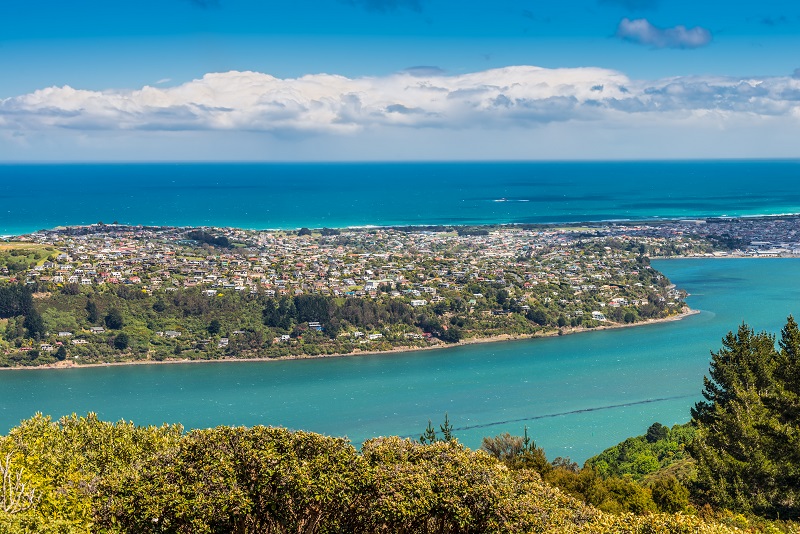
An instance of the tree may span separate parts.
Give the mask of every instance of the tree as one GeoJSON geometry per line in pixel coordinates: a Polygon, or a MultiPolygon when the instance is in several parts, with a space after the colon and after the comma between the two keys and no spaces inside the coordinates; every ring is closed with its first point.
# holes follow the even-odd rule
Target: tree
{"type": "Polygon", "coordinates": [[[723,416],[725,412],[717,413],[717,408],[725,409],[730,402],[737,399],[740,392],[753,388],[758,389],[768,387],[773,383],[773,372],[776,366],[775,337],[765,332],[755,334],[749,326],[741,324],[736,334],[729,332],[722,341],[723,347],[717,353],[711,352],[710,377],[704,377],[703,397],[707,400],[697,403],[691,411],[692,417],[699,422],[710,425],[723,416]]]}
{"type": "Polygon", "coordinates": [[[13,317],[21,315],[27,315],[29,310],[33,308],[32,292],[24,284],[15,284],[13,285],[0,285],[0,319],[13,317]]]}
{"type": "Polygon", "coordinates": [[[454,326],[450,326],[447,330],[443,330],[438,337],[443,341],[447,343],[458,343],[462,338],[463,334],[460,328],[454,326]]]}
{"type": "Polygon", "coordinates": [[[115,349],[124,350],[128,348],[129,344],[129,336],[124,332],[120,332],[114,339],[113,345],[115,349]]]}
{"type": "Polygon", "coordinates": [[[424,433],[420,436],[419,441],[422,444],[430,444],[434,443],[438,441],[435,430],[432,425],[432,422],[429,418],[428,425],[424,433]]]}
{"type": "Polygon", "coordinates": [[[216,319],[212,319],[209,324],[207,328],[207,330],[211,335],[215,335],[219,333],[221,329],[221,325],[219,321],[216,319]]]}
{"type": "Polygon", "coordinates": [[[322,295],[310,294],[298,295],[293,299],[298,321],[302,323],[312,321],[320,322],[324,324],[330,319],[330,304],[328,299],[322,295]]]}
{"type": "Polygon", "coordinates": [[[654,443],[659,440],[666,439],[669,432],[669,428],[657,422],[649,427],[645,435],[646,441],[649,443],[654,443]]]}
{"type": "Polygon", "coordinates": [[[695,492],[700,500],[723,508],[770,517],[791,518],[800,517],[800,421],[798,417],[797,382],[800,348],[800,333],[793,318],[789,317],[781,335],[780,352],[775,349],[775,337],[764,332],[756,334],[746,325],[741,325],[735,335],[731,331],[723,340],[723,348],[712,354],[709,376],[704,379],[703,401],[696,404],[691,412],[698,429],[689,449],[697,464],[698,477],[695,492]]]}
{"type": "Polygon", "coordinates": [[[120,329],[124,325],[124,321],[121,313],[117,308],[112,308],[105,317],[104,320],[107,327],[111,329],[120,329]]]}
{"type": "Polygon", "coordinates": [[[2,485],[0,488],[0,511],[9,514],[21,513],[35,505],[35,489],[28,488],[22,477],[23,473],[22,469],[17,470],[13,469],[11,464],[12,454],[8,452],[0,463],[0,480],[2,480],[2,485]]]}
{"type": "Polygon", "coordinates": [[[65,360],[67,356],[67,352],[65,347],[62,345],[56,350],[55,354],[56,360],[57,358],[60,362],[61,361],[65,360]]]}
{"type": "Polygon", "coordinates": [[[26,315],[23,325],[28,332],[28,336],[32,338],[39,339],[45,334],[45,327],[44,322],[40,314],[33,308],[31,308],[26,315]]]}
{"type": "Polygon", "coordinates": [[[505,305],[509,298],[509,294],[508,293],[505,289],[501,289],[499,290],[498,290],[495,297],[498,304],[498,305],[503,306],[505,305]]]}
{"type": "Polygon", "coordinates": [[[89,300],[86,305],[87,319],[89,323],[94,324],[98,321],[99,317],[98,310],[96,304],[93,300],[89,300]]]}
{"type": "Polygon", "coordinates": [[[541,326],[545,326],[548,322],[548,318],[546,313],[543,309],[539,308],[531,308],[526,315],[528,319],[541,326]]]}
{"type": "Polygon", "coordinates": [[[456,440],[452,433],[453,429],[452,425],[449,421],[449,417],[446,411],[444,422],[440,427],[443,436],[442,440],[447,442],[456,440]]]}
{"type": "Polygon", "coordinates": [[[689,490],[678,481],[676,477],[672,476],[665,476],[657,479],[650,488],[653,500],[660,510],[664,512],[672,513],[685,511],[689,505],[689,490]]]}

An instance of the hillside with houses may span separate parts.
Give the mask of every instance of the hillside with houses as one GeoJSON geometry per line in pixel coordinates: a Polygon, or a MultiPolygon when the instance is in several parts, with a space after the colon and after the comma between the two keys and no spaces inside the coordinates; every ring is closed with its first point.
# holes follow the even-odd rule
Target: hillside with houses
{"type": "Polygon", "coordinates": [[[15,287],[30,295],[30,305],[0,307],[0,365],[11,366],[201,359],[299,357],[435,347],[459,342],[549,335],[670,318],[684,312],[683,292],[650,266],[649,257],[700,256],[798,256],[800,249],[796,217],[770,217],[552,226],[420,227],[264,231],[228,228],[145,227],[113,224],[58,228],[17,237],[0,244],[0,291],[15,287]]]}

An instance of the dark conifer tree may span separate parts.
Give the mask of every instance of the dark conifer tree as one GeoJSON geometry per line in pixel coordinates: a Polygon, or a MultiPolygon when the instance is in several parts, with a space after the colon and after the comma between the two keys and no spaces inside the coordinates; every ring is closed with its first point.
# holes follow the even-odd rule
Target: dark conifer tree
{"type": "Polygon", "coordinates": [[[764,332],[756,334],[747,325],[741,325],[735,335],[731,331],[723,340],[723,348],[712,355],[709,377],[705,377],[703,395],[707,401],[697,403],[691,412],[698,429],[689,449],[697,464],[698,474],[695,492],[699,499],[721,508],[770,517],[791,518],[800,517],[800,464],[798,460],[800,445],[800,421],[797,417],[797,355],[800,351],[800,332],[791,316],[782,332],[779,352],[775,347],[775,337],[764,332]]]}
{"type": "Polygon", "coordinates": [[[98,322],[99,316],[98,310],[96,304],[93,300],[89,300],[86,305],[87,319],[89,323],[94,324],[98,322]]]}

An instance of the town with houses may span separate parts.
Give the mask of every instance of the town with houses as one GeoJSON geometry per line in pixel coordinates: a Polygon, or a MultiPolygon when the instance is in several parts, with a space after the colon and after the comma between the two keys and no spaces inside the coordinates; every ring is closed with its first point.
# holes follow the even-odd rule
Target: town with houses
{"type": "MultiPolygon", "coordinates": [[[[101,224],[51,229],[7,239],[7,255],[31,246],[47,251],[46,257],[36,257],[24,270],[0,264],[0,283],[30,286],[39,307],[65,308],[48,295],[66,293],[94,300],[93,295],[142,295],[161,301],[176,293],[191,292],[212,300],[228,293],[267,302],[313,294],[342,302],[348,299],[401,302],[416,314],[416,326],[397,329],[381,323],[368,330],[352,322],[336,323],[338,338],[330,350],[385,350],[473,338],[565,333],[575,330],[667,318],[685,312],[684,293],[649,265],[650,257],[737,256],[800,256],[800,237],[797,218],[783,218],[720,219],[544,226],[513,225],[474,227],[367,228],[278,231],[214,228],[149,227],[101,224]],[[425,326],[432,316],[443,332],[459,330],[459,337],[450,339],[425,326]],[[188,237],[199,230],[214,244],[188,237]]],[[[74,353],[102,339],[106,345],[117,339],[106,321],[68,320],[59,328],[56,311],[44,314],[47,330],[35,343],[27,339],[18,325],[15,335],[5,319],[6,355],[23,348],[51,354],[67,343],[74,353]]],[[[180,354],[180,342],[187,347],[237,357],[236,337],[250,333],[246,327],[227,321],[222,329],[190,328],[182,322],[150,323],[144,344],[175,343],[175,354],[180,354]]],[[[251,347],[293,347],[277,355],[303,355],[303,332],[315,333],[314,352],[333,326],[323,317],[306,317],[300,326],[296,316],[293,323],[266,329],[258,335],[268,341],[251,347]]]]}

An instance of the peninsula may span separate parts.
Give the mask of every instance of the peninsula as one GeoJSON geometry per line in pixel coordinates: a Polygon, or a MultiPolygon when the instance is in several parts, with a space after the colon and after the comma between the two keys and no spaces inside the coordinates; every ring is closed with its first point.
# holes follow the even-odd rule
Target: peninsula
{"type": "Polygon", "coordinates": [[[0,367],[83,365],[87,364],[301,357],[432,348],[458,343],[553,335],[678,318],[687,313],[683,292],[648,264],[651,256],[798,255],[796,217],[751,219],[719,219],[555,226],[519,225],[464,227],[445,226],[265,231],[224,228],[145,227],[116,224],[58,228],[15,237],[0,244],[0,367]]]}

